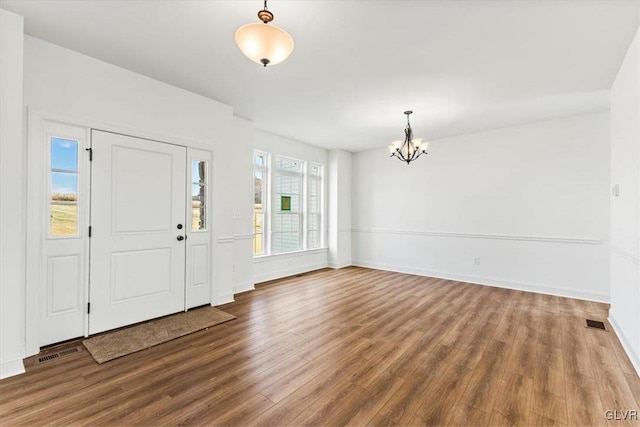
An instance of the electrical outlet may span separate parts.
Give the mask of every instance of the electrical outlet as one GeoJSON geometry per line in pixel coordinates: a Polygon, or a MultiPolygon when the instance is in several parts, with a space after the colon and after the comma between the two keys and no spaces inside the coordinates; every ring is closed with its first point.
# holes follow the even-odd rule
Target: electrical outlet
{"type": "Polygon", "coordinates": [[[473,264],[476,265],[480,265],[480,259],[481,258],[477,257],[473,259],[473,264]]]}

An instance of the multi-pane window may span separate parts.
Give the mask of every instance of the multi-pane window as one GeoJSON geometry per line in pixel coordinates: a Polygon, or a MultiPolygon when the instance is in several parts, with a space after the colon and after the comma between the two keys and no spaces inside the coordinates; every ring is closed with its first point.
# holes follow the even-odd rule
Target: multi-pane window
{"type": "Polygon", "coordinates": [[[78,236],[78,222],[79,214],[78,203],[79,183],[78,162],[79,156],[78,149],[79,145],[78,141],[66,139],[50,137],[50,220],[49,233],[51,237],[78,236]]]}
{"type": "Polygon", "coordinates": [[[206,230],[206,220],[207,202],[206,198],[207,192],[207,162],[200,160],[192,160],[191,165],[191,205],[192,209],[191,231],[206,230]]]}
{"type": "Polygon", "coordinates": [[[310,163],[309,165],[307,178],[308,182],[307,205],[307,249],[319,248],[321,245],[321,210],[322,166],[315,163],[310,163]]]}
{"type": "Polygon", "coordinates": [[[254,255],[261,255],[265,254],[265,241],[266,227],[265,221],[266,199],[265,195],[266,191],[267,157],[266,153],[256,152],[254,155],[254,170],[253,174],[254,186],[254,198],[253,235],[253,251],[254,255]]]}
{"type": "Polygon", "coordinates": [[[303,195],[303,162],[297,160],[276,156],[274,160],[272,182],[272,207],[272,253],[288,252],[302,249],[303,195]]]}
{"type": "Polygon", "coordinates": [[[313,249],[322,247],[322,165],[276,155],[272,160],[269,154],[256,151],[254,155],[254,255],[264,255],[291,252],[306,249],[313,249]]]}

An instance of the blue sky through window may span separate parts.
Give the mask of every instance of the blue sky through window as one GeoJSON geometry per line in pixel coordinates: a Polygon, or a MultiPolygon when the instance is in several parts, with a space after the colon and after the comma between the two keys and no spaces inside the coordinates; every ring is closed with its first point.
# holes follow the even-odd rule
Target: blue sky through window
{"type": "Polygon", "coordinates": [[[63,170],[73,172],[71,173],[51,172],[52,193],[77,194],[78,190],[78,142],[76,141],[52,137],[51,140],[51,168],[55,170],[63,170]]]}

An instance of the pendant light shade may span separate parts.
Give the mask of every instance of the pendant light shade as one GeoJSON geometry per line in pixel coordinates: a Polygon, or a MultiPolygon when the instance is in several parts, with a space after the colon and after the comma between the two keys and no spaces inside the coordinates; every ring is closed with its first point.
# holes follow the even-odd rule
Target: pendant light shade
{"type": "Polygon", "coordinates": [[[255,62],[264,66],[277,64],[287,59],[294,49],[294,42],[292,37],[284,30],[277,26],[268,24],[273,20],[273,14],[267,10],[267,5],[265,0],[264,9],[258,12],[258,16],[264,23],[258,23],[246,24],[238,29],[235,34],[235,39],[236,43],[245,56],[255,62]]]}

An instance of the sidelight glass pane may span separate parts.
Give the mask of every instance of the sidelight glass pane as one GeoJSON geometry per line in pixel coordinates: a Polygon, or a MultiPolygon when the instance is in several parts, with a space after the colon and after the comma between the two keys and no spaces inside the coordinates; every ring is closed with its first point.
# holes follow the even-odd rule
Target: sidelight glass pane
{"type": "Polygon", "coordinates": [[[78,142],[76,141],[52,137],[51,140],[51,166],[52,170],[61,170],[74,172],[78,172],[78,142]]]}
{"type": "Polygon", "coordinates": [[[192,184],[192,203],[194,207],[206,207],[206,185],[192,184]]]}
{"type": "Polygon", "coordinates": [[[192,168],[191,172],[192,180],[191,190],[192,224],[191,231],[206,230],[207,187],[207,162],[199,160],[192,160],[191,166],[192,168]]]}
{"type": "Polygon", "coordinates": [[[197,184],[195,183],[202,184],[206,184],[206,161],[192,160],[192,183],[197,184]]]}
{"type": "Polygon", "coordinates": [[[73,236],[78,235],[78,221],[79,217],[78,200],[78,141],[52,137],[50,141],[50,160],[51,168],[49,176],[50,186],[49,202],[50,206],[49,211],[50,215],[49,222],[50,226],[49,235],[54,236],[73,236]]]}
{"type": "Polygon", "coordinates": [[[198,208],[192,207],[192,231],[202,230],[206,230],[206,208],[198,208]]]}

